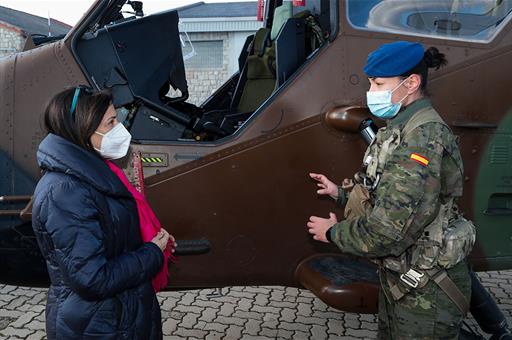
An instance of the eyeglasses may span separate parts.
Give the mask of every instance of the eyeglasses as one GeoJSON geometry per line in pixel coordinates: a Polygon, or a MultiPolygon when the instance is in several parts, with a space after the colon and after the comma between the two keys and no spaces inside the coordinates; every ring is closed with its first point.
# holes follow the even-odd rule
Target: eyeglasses
{"type": "Polygon", "coordinates": [[[77,87],[76,87],[73,98],[70,110],[71,115],[74,115],[76,108],[79,96],[81,91],[83,91],[89,95],[90,95],[94,94],[94,90],[91,87],[87,86],[81,85],[77,87]]]}

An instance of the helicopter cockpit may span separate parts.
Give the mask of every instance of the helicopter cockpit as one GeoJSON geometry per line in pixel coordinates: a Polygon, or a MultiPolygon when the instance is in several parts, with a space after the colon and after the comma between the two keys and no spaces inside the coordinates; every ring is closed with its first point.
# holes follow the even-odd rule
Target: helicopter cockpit
{"type": "Polygon", "coordinates": [[[134,140],[142,143],[191,142],[210,142],[232,136],[277,92],[284,87],[297,71],[328,41],[336,27],[337,0],[310,1],[306,6],[293,7],[291,1],[275,1],[276,8],[267,5],[266,25],[258,29],[255,34],[248,36],[239,54],[236,72],[200,104],[191,102],[184,58],[184,34],[179,29],[179,10],[171,10],[142,17],[119,18],[97,29],[85,32],[76,43],[76,53],[94,86],[100,89],[109,89],[113,92],[114,104],[125,118],[124,123],[130,131],[134,140]]]}

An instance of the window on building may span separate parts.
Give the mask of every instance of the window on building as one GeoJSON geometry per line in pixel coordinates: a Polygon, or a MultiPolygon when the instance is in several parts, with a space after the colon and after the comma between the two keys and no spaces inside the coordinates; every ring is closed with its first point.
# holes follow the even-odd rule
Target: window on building
{"type": "Polygon", "coordinates": [[[357,28],[394,33],[424,36],[435,36],[445,39],[486,42],[491,40],[512,17],[512,0],[437,0],[433,1],[415,0],[404,1],[400,0],[348,0],[348,17],[351,24],[357,28]]]}
{"type": "Polygon", "coordinates": [[[183,55],[190,55],[190,58],[185,59],[185,66],[187,70],[194,69],[223,68],[223,40],[213,40],[211,41],[192,41],[191,44],[187,44],[183,48],[183,55]]]}

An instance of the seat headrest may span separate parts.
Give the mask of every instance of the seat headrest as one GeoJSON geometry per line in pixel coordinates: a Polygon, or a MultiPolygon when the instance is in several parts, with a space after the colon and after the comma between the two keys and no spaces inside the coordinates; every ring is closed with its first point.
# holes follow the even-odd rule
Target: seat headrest
{"type": "Polygon", "coordinates": [[[292,1],[283,1],[283,4],[275,9],[274,14],[272,27],[271,32],[271,40],[275,40],[288,19],[292,17],[292,1]]]}

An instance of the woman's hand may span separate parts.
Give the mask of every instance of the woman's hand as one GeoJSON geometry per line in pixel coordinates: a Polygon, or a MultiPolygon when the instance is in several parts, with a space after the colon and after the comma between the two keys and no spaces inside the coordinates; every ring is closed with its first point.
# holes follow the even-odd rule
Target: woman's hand
{"type": "Polygon", "coordinates": [[[319,190],[317,190],[317,194],[322,195],[328,195],[334,199],[338,199],[338,188],[336,184],[329,180],[326,176],[322,174],[310,173],[309,175],[310,177],[318,182],[317,185],[319,188],[319,190]]]}
{"type": "Polygon", "coordinates": [[[175,240],[174,236],[169,234],[169,244],[171,253],[174,253],[177,246],[176,240],[175,240]]]}
{"type": "Polygon", "coordinates": [[[170,236],[168,232],[165,229],[161,228],[161,229],[158,233],[151,241],[152,242],[158,246],[161,250],[163,252],[167,246],[169,242],[170,238],[170,236]]]}

